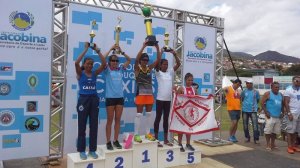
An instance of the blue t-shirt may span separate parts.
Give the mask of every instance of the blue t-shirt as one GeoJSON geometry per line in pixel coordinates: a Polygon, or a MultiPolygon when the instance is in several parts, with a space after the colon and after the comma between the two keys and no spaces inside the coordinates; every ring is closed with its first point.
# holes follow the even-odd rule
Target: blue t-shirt
{"type": "Polygon", "coordinates": [[[270,90],[270,95],[268,101],[267,99],[266,106],[267,110],[270,114],[271,117],[279,118],[280,116],[280,115],[282,108],[282,101],[283,97],[280,92],[277,95],[275,94],[271,91],[270,90]]]}
{"type": "Polygon", "coordinates": [[[259,92],[257,90],[253,89],[249,90],[250,89],[246,89],[242,92],[241,97],[243,101],[242,102],[242,111],[245,112],[257,112],[258,108],[258,104],[257,102],[259,101],[260,97],[259,92]]]}
{"type": "Polygon", "coordinates": [[[120,98],[124,97],[123,90],[123,86],[122,77],[124,69],[122,65],[120,68],[119,68],[112,70],[108,65],[105,69],[104,73],[106,80],[106,90],[105,97],[108,98],[120,98]]]}
{"type": "Polygon", "coordinates": [[[78,78],[79,88],[79,94],[85,94],[83,95],[93,94],[97,94],[96,85],[96,80],[97,76],[96,76],[94,71],[92,72],[92,76],[90,77],[86,76],[85,72],[83,70],[82,73],[79,79],[78,78]]]}

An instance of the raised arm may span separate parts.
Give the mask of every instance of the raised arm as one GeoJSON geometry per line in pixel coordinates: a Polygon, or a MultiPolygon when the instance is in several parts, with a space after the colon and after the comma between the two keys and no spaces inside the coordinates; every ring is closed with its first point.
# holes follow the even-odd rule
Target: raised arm
{"type": "Polygon", "coordinates": [[[75,66],[77,77],[81,75],[82,74],[82,70],[80,66],[80,63],[82,59],[88,50],[89,46],[89,43],[87,42],[85,42],[85,46],[84,51],[80,54],[75,62],[75,66]]]}
{"type": "Polygon", "coordinates": [[[173,68],[174,72],[175,71],[181,66],[181,64],[180,60],[176,54],[176,52],[172,49],[170,52],[172,53],[175,59],[176,63],[173,68]]]}
{"type": "Polygon", "coordinates": [[[143,45],[139,51],[136,58],[134,68],[135,72],[136,71],[139,69],[138,66],[142,55],[143,51],[146,47],[147,45],[146,44],[146,40],[143,44],[143,45]]]}
{"type": "Polygon", "coordinates": [[[94,48],[93,48],[98,55],[101,61],[101,64],[97,70],[96,68],[95,75],[99,75],[104,69],[106,65],[106,63],[105,56],[101,53],[100,49],[96,47],[96,44],[94,48]]]}
{"type": "Polygon", "coordinates": [[[125,52],[123,52],[120,46],[118,46],[119,49],[122,55],[126,58],[126,61],[123,65],[123,67],[125,70],[130,63],[131,59],[125,52]]]}
{"type": "Polygon", "coordinates": [[[151,70],[157,66],[157,65],[161,60],[161,53],[159,49],[159,45],[157,43],[155,46],[157,53],[157,58],[153,63],[149,65],[149,69],[151,70]]]}

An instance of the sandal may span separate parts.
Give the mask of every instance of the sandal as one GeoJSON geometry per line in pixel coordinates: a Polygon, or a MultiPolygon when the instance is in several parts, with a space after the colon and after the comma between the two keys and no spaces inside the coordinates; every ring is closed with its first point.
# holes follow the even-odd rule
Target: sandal
{"type": "Polygon", "coordinates": [[[168,146],[173,146],[173,144],[168,141],[164,142],[164,144],[168,146]]]}

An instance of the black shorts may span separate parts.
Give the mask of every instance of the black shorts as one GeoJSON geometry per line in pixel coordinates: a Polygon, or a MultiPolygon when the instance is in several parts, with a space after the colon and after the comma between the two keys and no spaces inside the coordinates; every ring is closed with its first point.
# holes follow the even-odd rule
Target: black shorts
{"type": "Polygon", "coordinates": [[[107,105],[105,106],[113,106],[120,105],[124,105],[124,98],[106,98],[105,104],[107,105]]]}

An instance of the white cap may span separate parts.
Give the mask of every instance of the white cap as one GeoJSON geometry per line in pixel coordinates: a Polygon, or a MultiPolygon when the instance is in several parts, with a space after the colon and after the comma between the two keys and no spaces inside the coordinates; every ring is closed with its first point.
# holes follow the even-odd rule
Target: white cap
{"type": "Polygon", "coordinates": [[[246,83],[253,83],[253,80],[252,79],[248,79],[247,78],[246,83]]]}

